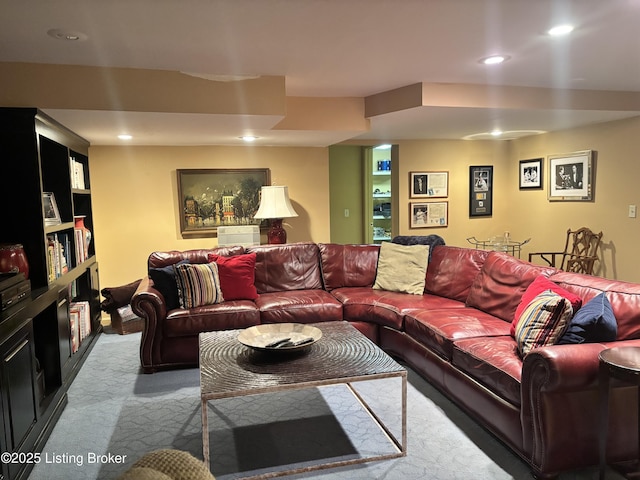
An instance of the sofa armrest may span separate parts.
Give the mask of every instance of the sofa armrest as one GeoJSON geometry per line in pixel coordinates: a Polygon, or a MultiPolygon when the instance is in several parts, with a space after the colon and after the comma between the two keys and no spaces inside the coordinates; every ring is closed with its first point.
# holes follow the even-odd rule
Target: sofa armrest
{"type": "Polygon", "coordinates": [[[144,320],[140,350],[141,364],[145,373],[152,373],[154,370],[154,365],[158,363],[160,356],[160,347],[163,334],[162,323],[165,319],[167,314],[167,310],[165,300],[162,294],[154,287],[153,282],[149,276],[142,279],[131,300],[131,306],[133,311],[144,320]]]}
{"type": "Polygon", "coordinates": [[[547,346],[535,349],[524,358],[521,381],[521,415],[524,451],[531,452],[530,461],[535,470],[549,474],[573,467],[574,458],[567,456],[566,445],[572,445],[572,454],[589,458],[597,458],[599,405],[598,388],[599,353],[606,348],[625,346],[640,346],[640,339],[613,342],[547,346]]]}

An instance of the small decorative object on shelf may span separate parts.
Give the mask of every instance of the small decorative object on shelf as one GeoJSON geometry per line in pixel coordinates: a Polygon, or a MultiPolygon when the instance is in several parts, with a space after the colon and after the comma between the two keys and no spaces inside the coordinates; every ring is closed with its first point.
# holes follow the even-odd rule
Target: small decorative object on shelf
{"type": "Polygon", "coordinates": [[[23,273],[26,280],[29,276],[29,266],[25,251],[22,244],[0,244],[0,273],[15,273],[19,272],[23,273]]]}
{"type": "Polygon", "coordinates": [[[77,263],[81,263],[89,257],[89,247],[92,237],[90,230],[85,226],[84,222],[85,216],[74,216],[75,240],[77,260],[77,263]]]}
{"type": "Polygon", "coordinates": [[[54,194],[50,192],[43,192],[42,196],[43,198],[43,205],[44,211],[45,225],[57,225],[61,224],[61,219],[55,198],[54,194]]]}

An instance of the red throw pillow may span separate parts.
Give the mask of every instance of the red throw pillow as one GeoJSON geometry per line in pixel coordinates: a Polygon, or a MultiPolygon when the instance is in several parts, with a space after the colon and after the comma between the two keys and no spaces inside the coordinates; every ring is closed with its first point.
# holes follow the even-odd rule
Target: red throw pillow
{"type": "Polygon", "coordinates": [[[523,295],[519,304],[516,309],[514,317],[511,324],[510,332],[511,336],[515,338],[515,334],[516,326],[524,310],[538,295],[547,290],[550,290],[559,295],[565,298],[571,303],[574,313],[579,310],[582,304],[582,298],[564,289],[544,276],[538,276],[529,286],[523,295]]]}
{"type": "Polygon", "coordinates": [[[209,262],[215,262],[218,266],[218,271],[222,293],[225,301],[246,299],[251,300],[258,298],[258,294],[254,283],[255,279],[255,275],[256,253],[236,255],[228,257],[214,254],[208,254],[208,258],[209,262]]]}

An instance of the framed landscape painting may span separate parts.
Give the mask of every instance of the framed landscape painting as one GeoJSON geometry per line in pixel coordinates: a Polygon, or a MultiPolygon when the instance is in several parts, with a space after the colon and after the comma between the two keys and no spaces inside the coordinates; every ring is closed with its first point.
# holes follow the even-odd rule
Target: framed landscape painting
{"type": "Polygon", "coordinates": [[[260,204],[260,194],[262,186],[270,185],[270,169],[178,169],[177,174],[178,198],[179,206],[181,235],[186,236],[216,236],[218,226],[260,225],[263,221],[253,218],[260,204]]]}

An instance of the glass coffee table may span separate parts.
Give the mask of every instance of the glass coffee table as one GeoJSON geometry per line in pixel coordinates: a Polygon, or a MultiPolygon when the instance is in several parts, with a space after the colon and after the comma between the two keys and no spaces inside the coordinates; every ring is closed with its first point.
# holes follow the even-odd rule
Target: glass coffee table
{"type": "Polygon", "coordinates": [[[401,457],[406,455],[407,429],[406,424],[407,410],[407,370],[400,365],[348,322],[321,322],[312,325],[322,330],[321,340],[299,351],[287,353],[255,350],[240,343],[237,338],[243,330],[230,330],[201,333],[199,337],[203,454],[205,465],[210,466],[208,402],[220,399],[342,384],[346,385],[393,445],[393,452],[370,456],[335,460],[283,470],[273,471],[243,478],[267,478],[328,468],[401,457]],[[401,381],[400,403],[398,409],[401,416],[401,439],[397,438],[353,387],[352,383],[389,378],[398,377],[401,381]]]}

